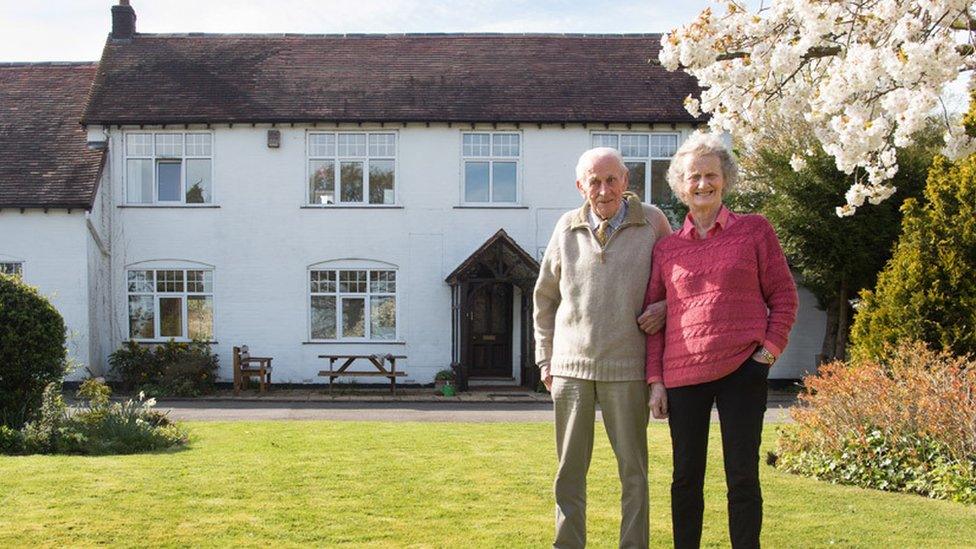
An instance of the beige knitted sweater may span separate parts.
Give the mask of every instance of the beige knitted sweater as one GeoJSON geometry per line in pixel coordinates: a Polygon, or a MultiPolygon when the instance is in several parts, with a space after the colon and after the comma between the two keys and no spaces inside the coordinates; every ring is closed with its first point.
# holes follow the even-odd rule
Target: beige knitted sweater
{"type": "Polygon", "coordinates": [[[557,223],[543,258],[534,294],[535,363],[542,365],[549,361],[551,375],[599,381],[645,380],[645,335],[635,321],[641,313],[651,265],[651,252],[657,239],[671,233],[665,215],[655,206],[642,204],[636,195],[627,193],[628,210],[623,222],[611,235],[605,246],[601,247],[588,222],[589,204],[563,215],[557,223]]]}

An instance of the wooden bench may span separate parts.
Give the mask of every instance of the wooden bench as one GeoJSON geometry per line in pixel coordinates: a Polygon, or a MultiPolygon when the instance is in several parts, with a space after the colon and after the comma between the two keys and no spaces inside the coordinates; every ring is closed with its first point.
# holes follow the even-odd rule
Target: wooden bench
{"type": "Polygon", "coordinates": [[[272,357],[242,357],[241,348],[234,345],[233,350],[233,376],[234,394],[239,396],[242,385],[245,389],[251,377],[257,377],[259,381],[260,392],[264,394],[271,383],[272,361],[272,357]]]}
{"type": "Polygon", "coordinates": [[[396,360],[408,358],[405,356],[388,354],[386,355],[318,355],[320,359],[329,359],[329,369],[319,371],[318,376],[329,377],[329,393],[332,397],[333,383],[337,377],[387,377],[391,383],[391,394],[396,397],[396,379],[407,375],[406,372],[396,370],[396,360]],[[376,370],[358,371],[351,371],[347,369],[357,360],[367,360],[376,370]],[[343,360],[342,364],[338,369],[334,368],[335,362],[343,360]],[[384,366],[387,361],[390,365],[389,370],[384,366]]]}

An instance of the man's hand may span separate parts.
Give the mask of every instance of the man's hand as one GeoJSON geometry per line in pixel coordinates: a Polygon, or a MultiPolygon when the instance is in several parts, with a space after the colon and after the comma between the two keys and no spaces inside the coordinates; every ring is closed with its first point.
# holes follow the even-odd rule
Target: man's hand
{"type": "Polygon", "coordinates": [[[649,335],[657,332],[664,326],[667,309],[667,304],[664,299],[655,303],[649,304],[637,319],[640,329],[649,335]]]}
{"type": "Polygon", "coordinates": [[[540,373],[542,381],[547,390],[551,392],[552,384],[552,376],[550,372],[550,365],[547,363],[540,365],[540,373]]]}
{"type": "Polygon", "coordinates": [[[651,384],[650,391],[649,405],[652,416],[656,419],[664,419],[668,417],[667,393],[663,383],[656,382],[651,384]]]}

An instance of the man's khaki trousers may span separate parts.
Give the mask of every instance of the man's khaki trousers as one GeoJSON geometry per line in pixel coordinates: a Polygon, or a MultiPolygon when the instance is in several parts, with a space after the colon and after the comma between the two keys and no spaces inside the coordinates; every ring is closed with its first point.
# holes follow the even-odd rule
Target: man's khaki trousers
{"type": "Polygon", "coordinates": [[[621,484],[621,503],[620,548],[643,548],[649,545],[649,522],[647,460],[648,386],[644,380],[617,382],[600,382],[564,377],[553,377],[552,388],[555,416],[558,468],[554,486],[556,505],[556,533],[554,548],[573,548],[584,547],[586,543],[586,478],[592,454],[596,403],[599,403],[609,440],[616,456],[621,484]]]}

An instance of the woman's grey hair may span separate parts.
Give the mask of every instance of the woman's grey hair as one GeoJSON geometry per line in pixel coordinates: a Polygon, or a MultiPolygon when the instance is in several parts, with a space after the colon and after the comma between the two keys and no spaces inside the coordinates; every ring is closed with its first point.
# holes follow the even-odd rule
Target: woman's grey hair
{"type": "Polygon", "coordinates": [[[600,157],[609,156],[615,158],[625,173],[627,169],[622,156],[620,152],[616,149],[608,147],[597,147],[585,151],[579,158],[576,168],[576,181],[582,181],[588,168],[592,167],[593,162],[600,157]]]}
{"type": "Polygon", "coordinates": [[[719,134],[696,131],[685,141],[672,157],[668,171],[667,180],[674,196],[683,202],[685,201],[680,192],[687,157],[700,157],[714,155],[720,160],[724,184],[722,192],[724,198],[738,182],[738,166],[732,153],[723,141],[719,134]]]}

